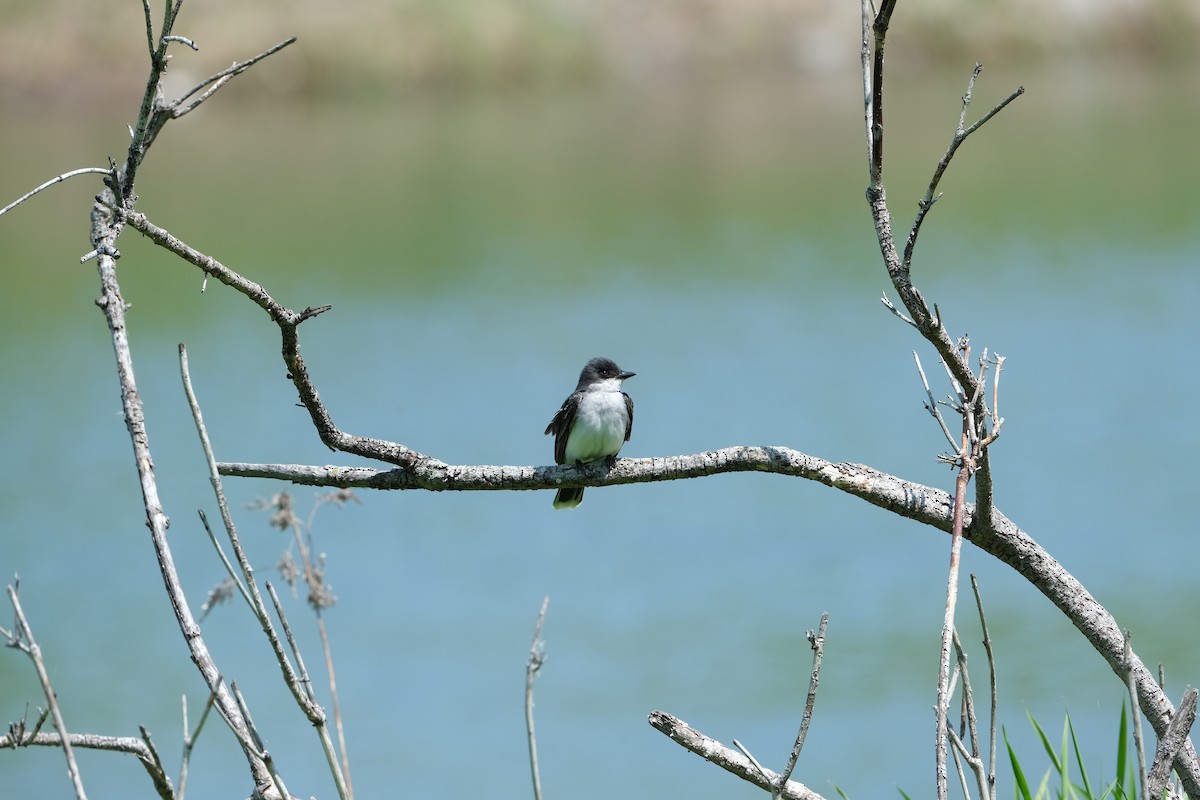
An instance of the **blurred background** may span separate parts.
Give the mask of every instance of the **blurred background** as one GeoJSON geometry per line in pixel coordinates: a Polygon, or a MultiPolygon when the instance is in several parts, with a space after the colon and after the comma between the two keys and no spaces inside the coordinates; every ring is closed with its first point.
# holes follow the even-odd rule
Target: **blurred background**
{"type": "MultiPolygon", "coordinates": [[[[451,463],[547,464],[553,443],[540,434],[590,356],[604,354],[639,374],[626,385],[638,405],[629,456],[673,455],[738,444],[779,444],[950,489],[954,474],[934,461],[945,443],[924,410],[911,352],[934,356],[878,302],[887,287],[867,207],[856,3],[580,0],[414,0],[388,3],[186,3],[176,29],[201,49],[174,49],[168,95],[293,34],[300,41],[230,84],[199,111],[166,127],[139,176],[140,209],[158,224],[261,284],[293,309],[332,302],[333,310],[302,327],[304,355],[336,422],[349,432],[399,441],[451,463]]],[[[338,604],[327,612],[358,795],[530,797],[522,714],[524,666],[541,598],[551,596],[536,711],[547,797],[753,797],[759,792],[679,749],[645,723],[660,708],[727,742],[736,736],[768,767],[782,768],[801,717],[811,656],[804,634],[830,612],[821,694],[796,778],[828,797],[932,793],[934,688],[949,539],[819,485],[767,475],[736,475],[589,491],[580,509],[554,513],[550,493],[379,493],[316,515],[315,536],[338,604]]],[[[953,131],[973,62],[984,61],[971,120],[1022,84],[1027,93],[960,149],[917,246],[914,277],[954,332],[1007,357],[1000,394],[1005,433],[993,448],[997,504],[1072,571],[1115,615],[1148,665],[1163,664],[1172,698],[1200,679],[1195,498],[1196,324],[1200,97],[1193,50],[1200,15],[1194,2],[903,2],[893,20],[888,67],[886,183],[898,230],[906,226],[953,131]]],[[[133,736],[145,724],[169,765],[179,761],[182,694],[194,716],[206,698],[167,604],[148,539],[93,264],[81,266],[96,180],[81,177],[0,217],[2,275],[0,573],[20,587],[70,730],[133,736]]],[[[356,464],[320,445],[286,381],[275,328],[252,304],[127,231],[119,271],[173,552],[195,609],[223,576],[195,512],[216,513],[178,375],[177,344],[183,341],[219,460],[356,464]]],[[[122,155],[145,81],[146,45],[140,3],[0,2],[0,201],[7,202],[54,175],[122,155]]],[[[1045,766],[1027,711],[1055,735],[1069,711],[1094,778],[1112,779],[1123,689],[1058,610],[1010,570],[967,546],[963,572],[978,573],[998,657],[1001,724],[1036,778],[1045,766]]],[[[204,621],[205,636],[227,678],[238,681],[293,793],[333,797],[315,738],[281,685],[263,639],[242,606],[230,603],[204,621]]],[[[213,719],[192,758],[189,792],[198,797],[248,795],[244,761],[213,719]]],[[[70,798],[60,751],[0,752],[5,796],[70,798]]],[[[225,485],[260,576],[270,576],[288,540],[245,504],[289,487],[232,479],[225,485]]],[[[152,795],[132,758],[83,752],[79,761],[92,797],[152,795]]],[[[0,720],[34,717],[44,701],[27,658],[0,652],[0,720]]],[[[317,682],[324,671],[303,596],[289,607],[317,682]]],[[[959,617],[979,687],[987,680],[976,620],[964,596],[959,617]]],[[[293,489],[302,515],[317,493],[293,489]]]]}

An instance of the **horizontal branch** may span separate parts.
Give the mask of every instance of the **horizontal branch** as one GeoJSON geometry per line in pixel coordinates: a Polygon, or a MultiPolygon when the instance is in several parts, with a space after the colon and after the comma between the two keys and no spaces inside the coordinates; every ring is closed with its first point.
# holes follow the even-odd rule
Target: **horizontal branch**
{"type": "MultiPolygon", "coordinates": [[[[639,459],[618,459],[610,470],[602,462],[579,466],[535,467],[450,465],[425,456],[411,467],[386,470],[357,467],[219,463],[217,471],[226,476],[282,479],[306,485],[385,489],[422,489],[434,491],[555,489],[564,486],[592,487],[702,477],[716,474],[753,471],[802,477],[844,491],[882,508],[946,532],[953,529],[953,498],[948,492],[892,476],[861,464],[835,463],[782,446],[740,446],[690,455],[639,459]]],[[[993,507],[989,519],[976,519],[974,504],[964,507],[964,539],[1019,572],[1067,616],[1123,680],[1132,672],[1143,712],[1159,736],[1164,736],[1175,710],[1153,675],[1135,654],[1130,663],[1125,660],[1123,632],[1110,612],[1091,595],[1082,584],[1028,534],[993,507]]],[[[1191,742],[1185,742],[1174,763],[1190,795],[1200,797],[1200,761],[1191,742]]]]}
{"type": "MultiPolygon", "coordinates": [[[[114,736],[80,733],[68,734],[67,739],[70,745],[77,748],[102,750],[132,754],[149,763],[153,762],[151,751],[141,738],[125,736],[114,736]]],[[[14,748],[30,746],[61,747],[63,743],[63,737],[56,732],[41,732],[23,736],[8,734],[0,735],[0,749],[14,748]]]]}
{"type": "Polygon", "coordinates": [[[388,470],[361,467],[231,463],[217,463],[219,473],[226,476],[281,479],[304,485],[393,490],[421,489],[433,491],[542,490],[576,486],[593,487],[704,477],[723,473],[760,472],[786,475],[813,480],[847,492],[905,516],[934,525],[948,517],[952,499],[943,490],[916,484],[859,464],[835,463],[782,446],[739,446],[689,455],[617,460],[611,470],[602,462],[576,466],[520,466],[450,465],[427,457],[411,467],[388,470]]]}
{"type": "MultiPolygon", "coordinates": [[[[81,749],[90,749],[126,753],[136,757],[151,779],[159,797],[168,799],[176,797],[176,793],[156,752],[150,742],[149,734],[142,728],[143,738],[82,733],[70,733],[66,735],[65,746],[81,749]]],[[[56,732],[43,732],[23,733],[10,726],[10,733],[0,736],[0,750],[31,746],[53,747],[64,748],[64,737],[56,732]]]]}

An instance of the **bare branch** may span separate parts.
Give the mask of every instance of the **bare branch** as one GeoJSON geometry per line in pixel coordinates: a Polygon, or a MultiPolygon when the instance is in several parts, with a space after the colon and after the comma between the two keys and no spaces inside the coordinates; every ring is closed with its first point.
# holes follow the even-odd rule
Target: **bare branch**
{"type": "Polygon", "coordinates": [[[950,743],[954,746],[960,781],[963,785],[963,797],[971,797],[966,788],[965,777],[962,773],[960,758],[968,765],[976,779],[980,800],[985,800],[990,797],[987,769],[980,756],[981,752],[974,698],[968,667],[968,659],[960,640],[956,629],[952,637],[957,660],[957,669],[962,678],[962,716],[960,731],[957,735],[953,728],[948,728],[950,743]],[[969,751],[962,740],[962,728],[969,735],[970,745],[969,751]]]}
{"type": "Polygon", "coordinates": [[[310,378],[301,354],[297,328],[303,322],[327,310],[329,306],[309,307],[298,313],[279,304],[258,284],[245,278],[214,259],[188,246],[165,230],[152,224],[141,213],[118,210],[119,218],[155,242],[245,295],[263,309],[279,327],[283,342],[282,353],[289,374],[322,441],[330,448],[398,465],[416,468],[435,467],[439,464],[425,455],[399,444],[350,435],[340,430],[334,423],[310,378]]]}
{"type": "Polygon", "coordinates": [[[292,672],[290,668],[285,672],[285,677],[298,702],[314,724],[324,724],[324,712],[317,703],[311,681],[299,649],[275,589],[270,581],[265,581],[264,584],[273,606],[296,664],[296,672],[292,672]]]}
{"type": "Polygon", "coordinates": [[[685,748],[742,779],[771,792],[779,784],[779,796],[785,800],[825,800],[822,796],[800,783],[793,781],[780,785],[779,776],[768,769],[756,765],[742,753],[702,734],[671,714],[661,711],[652,711],[647,719],[652,726],[685,748]]]}
{"type": "MultiPolygon", "coordinates": [[[[767,771],[750,751],[740,741],[735,738],[731,742],[737,750],[747,759],[762,778],[773,786],[777,782],[769,775],[767,771]]],[[[777,789],[772,797],[778,797],[777,789]]]]}
{"type": "Polygon", "coordinates": [[[38,644],[22,608],[16,587],[8,584],[7,593],[16,617],[15,629],[9,636],[9,647],[15,647],[28,655],[32,661],[48,703],[48,708],[53,718],[67,764],[67,769],[77,800],[86,800],[86,794],[62,713],[38,644]]]}
{"type": "Polygon", "coordinates": [[[144,16],[146,41],[148,49],[149,56],[153,59],[155,52],[153,25],[152,17],[149,0],[142,0],[144,16]]]}
{"type": "Polygon", "coordinates": [[[177,800],[184,800],[190,763],[190,757],[196,742],[215,704],[215,695],[210,692],[204,706],[203,710],[194,730],[188,730],[187,703],[186,695],[182,695],[183,739],[179,784],[177,800]]]}
{"type": "Polygon", "coordinates": [[[910,267],[913,253],[920,230],[925,217],[934,204],[942,196],[936,190],[953,157],[961,144],[973,133],[1024,92],[1023,86],[1017,89],[968,128],[964,128],[965,116],[972,97],[976,81],[983,69],[982,63],[976,63],[963,96],[958,123],[950,144],[938,163],[925,194],[918,204],[918,211],[908,235],[903,260],[905,267],[910,267]]]}
{"type": "Polygon", "coordinates": [[[1161,798],[1170,778],[1171,767],[1184,743],[1188,740],[1190,730],[1196,718],[1198,693],[1196,688],[1188,687],[1185,692],[1180,704],[1166,731],[1160,739],[1148,778],[1148,798],[1161,798]]]}
{"type": "Polygon", "coordinates": [[[170,779],[157,763],[153,750],[146,740],[137,737],[76,733],[68,734],[66,738],[56,732],[15,735],[11,732],[7,734],[0,734],[0,749],[31,746],[62,748],[67,747],[129,754],[135,756],[154,782],[156,791],[162,800],[181,800],[181,795],[177,795],[171,790],[170,779]]]}
{"type": "Polygon", "coordinates": [[[948,779],[946,762],[947,748],[948,714],[950,697],[949,686],[951,641],[954,629],[954,618],[957,599],[960,557],[965,515],[965,495],[970,475],[970,467],[966,461],[967,435],[964,429],[962,448],[959,455],[963,460],[956,481],[952,527],[950,562],[948,572],[946,602],[941,641],[935,720],[935,752],[937,791],[938,800],[946,800],[948,789],[948,779]]]}
{"type": "Polygon", "coordinates": [[[149,759],[142,758],[141,762],[154,783],[157,792],[162,800],[176,800],[176,798],[164,765],[154,745],[148,729],[143,726],[139,726],[139,731],[149,754],[149,759]]]}
{"type": "Polygon", "coordinates": [[[881,297],[881,301],[888,310],[902,321],[914,327],[919,329],[919,326],[908,316],[899,310],[885,294],[881,297]]]}
{"type": "Polygon", "coordinates": [[[980,620],[984,648],[989,670],[990,715],[989,730],[989,753],[987,777],[988,792],[984,795],[984,799],[996,800],[996,787],[997,703],[997,678],[992,643],[988,629],[977,577],[972,572],[970,579],[980,620]]]}
{"type": "Polygon", "coordinates": [[[994,442],[1000,435],[1004,420],[999,411],[998,394],[1000,375],[1006,357],[996,356],[994,362],[996,369],[993,378],[992,405],[992,424],[990,432],[980,441],[980,447],[985,448],[994,442]]]}
{"type": "Polygon", "coordinates": [[[1140,793],[1140,797],[1147,798],[1148,779],[1144,744],[1142,734],[1142,717],[1133,668],[1133,658],[1131,644],[1131,634],[1127,629],[1124,633],[1124,654],[1128,688],[1130,699],[1133,734],[1137,759],[1137,764],[1140,793]]]}
{"type": "MultiPolygon", "coordinates": [[[[250,68],[260,61],[276,53],[297,41],[297,37],[292,36],[243,62],[235,62],[228,68],[212,75],[195,85],[174,102],[170,104],[170,114],[173,119],[178,119],[195,109],[234,77],[250,68]],[[184,105],[185,101],[206,87],[210,87],[192,102],[184,105]]],[[[189,41],[177,36],[180,41],[189,41]]]]}
{"type": "MultiPolygon", "coordinates": [[[[340,797],[345,800],[350,794],[345,771],[345,759],[340,765],[330,738],[325,713],[316,700],[304,664],[276,595],[268,581],[267,588],[301,674],[297,676],[283,649],[254,579],[253,570],[243,549],[228,506],[201,410],[192,385],[186,348],[182,343],[179,347],[181,372],[185,392],[210,473],[210,478],[227,534],[241,571],[240,579],[209,529],[209,535],[231,577],[236,583],[266,635],[278,662],[284,679],[298,705],[316,731],[340,797]]],[[[322,626],[322,640],[326,648],[327,666],[333,686],[332,662],[328,652],[328,641],[322,626]]],[[[201,513],[207,530],[207,518],[201,513]]]]}
{"type": "Polygon", "coordinates": [[[59,175],[45,182],[4,207],[0,209],[1,216],[42,191],[70,178],[85,174],[96,174],[111,175],[111,169],[92,167],[86,167],[70,171],[59,175]]]}
{"type": "Polygon", "coordinates": [[[198,51],[199,48],[194,41],[186,37],[175,35],[168,35],[163,37],[163,42],[171,42],[182,43],[194,51],[198,51]]]}
{"type": "Polygon", "coordinates": [[[943,417],[937,407],[937,403],[934,398],[928,381],[922,366],[919,356],[914,349],[913,354],[920,377],[927,397],[927,401],[925,405],[926,410],[935,418],[951,447],[957,447],[958,443],[955,439],[943,417]]]}
{"type": "MultiPolygon", "coordinates": [[[[184,388],[210,472],[210,479],[225,528],[241,573],[240,580],[209,529],[209,535],[231,577],[236,581],[252,611],[258,620],[271,645],[283,674],[284,679],[297,702],[308,716],[313,710],[301,682],[297,678],[286,655],[254,579],[254,571],[243,548],[229,509],[199,404],[192,386],[186,348],[182,343],[179,347],[181,372],[184,388]]],[[[201,517],[208,529],[206,516],[201,511],[201,517]]]]}
{"type": "MultiPolygon", "coordinates": [[[[807,631],[807,638],[813,651],[813,664],[810,675],[810,682],[804,711],[798,733],[788,761],[779,781],[779,785],[787,785],[798,761],[810,725],[815,703],[823,657],[823,650],[828,620],[828,612],[822,614],[817,632],[807,631]]],[[[779,797],[779,786],[772,790],[772,800],[779,797]]]]}
{"type": "Polygon", "coordinates": [[[976,776],[978,781],[983,768],[981,760],[967,749],[961,738],[953,729],[949,729],[947,733],[954,756],[962,792],[964,797],[970,797],[968,786],[960,761],[964,761],[976,776]]]}
{"type": "Polygon", "coordinates": [[[244,720],[252,744],[263,761],[270,776],[272,789],[277,793],[279,798],[288,798],[293,797],[287,790],[282,777],[275,767],[272,755],[265,745],[254,722],[247,703],[236,682],[230,682],[230,691],[233,697],[237,708],[244,720]]]}
{"type": "Polygon", "coordinates": [[[524,699],[526,730],[532,781],[533,785],[534,800],[542,800],[542,796],[537,751],[536,736],[533,711],[533,692],[536,676],[544,663],[545,656],[541,633],[549,601],[549,594],[544,599],[537,618],[526,669],[526,678],[524,699]]]}

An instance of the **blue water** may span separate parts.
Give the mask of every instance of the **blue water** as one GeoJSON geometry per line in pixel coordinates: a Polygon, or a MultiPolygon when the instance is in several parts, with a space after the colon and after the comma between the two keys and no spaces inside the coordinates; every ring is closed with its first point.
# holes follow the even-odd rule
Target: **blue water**
{"type": "MultiPolygon", "coordinates": [[[[817,714],[795,777],[826,796],[879,797],[899,786],[915,796],[931,792],[934,684],[949,540],[821,485],[769,475],[734,476],[590,490],[579,510],[554,513],[550,493],[360,493],[362,504],[318,512],[314,537],[338,601],[327,613],[358,796],[529,796],[522,713],[523,668],[541,598],[551,596],[536,709],[546,796],[752,797],[756,791],[678,748],[645,723],[651,709],[668,710],[725,743],[736,737],[769,766],[780,769],[792,744],[807,688],[810,653],[803,634],[831,614],[817,714]]],[[[211,245],[293,307],[333,302],[333,311],[303,325],[304,355],[336,422],[349,432],[393,439],[452,463],[547,464],[553,443],[540,434],[588,357],[604,353],[639,374],[626,385],[638,405],[629,457],[689,453],[737,444],[779,444],[950,489],[953,474],[934,460],[945,444],[924,410],[911,350],[937,375],[932,355],[878,302],[886,284],[865,211],[786,226],[775,216],[733,211],[719,187],[754,179],[723,162],[717,177],[698,159],[692,180],[648,196],[632,190],[675,180],[679,173],[615,174],[608,189],[621,212],[544,222],[564,188],[513,196],[521,177],[446,188],[442,210],[466,209],[461,230],[443,221],[449,255],[421,240],[427,227],[366,205],[376,239],[358,249],[361,219],[295,230],[271,215],[251,243],[218,224],[211,245]],[[345,241],[304,259],[295,239],[345,241]],[[259,237],[284,239],[279,263],[259,237]]],[[[1200,387],[1194,366],[1197,225],[1160,235],[1103,228],[1052,236],[960,226],[962,207],[928,223],[915,277],[955,332],[1006,356],[1000,403],[1007,425],[993,452],[997,504],[1065,564],[1129,628],[1145,661],[1165,664],[1172,696],[1197,678],[1197,544],[1189,473],[1200,387]]],[[[146,724],[169,765],[178,762],[182,693],[194,720],[205,696],[165,601],[145,528],[103,320],[89,302],[98,292],[93,271],[61,259],[37,265],[44,277],[7,298],[29,333],[0,344],[6,378],[0,572],[21,574],[21,599],[43,647],[70,730],[129,735],[146,724]]],[[[195,515],[200,507],[217,518],[177,375],[176,342],[183,341],[219,460],[358,464],[323,447],[311,432],[278,359],[278,338],[260,310],[158,252],[128,235],[122,263],[134,352],[176,561],[195,609],[223,575],[195,515]]],[[[1110,778],[1122,688],[1072,627],[1018,576],[968,546],[963,570],[979,574],[999,663],[1001,720],[1039,777],[1042,763],[1025,711],[1055,733],[1069,710],[1095,770],[1110,778]]],[[[293,793],[332,797],[315,738],[282,687],[257,627],[237,604],[216,609],[204,632],[225,675],[239,683],[293,793]]],[[[213,718],[191,763],[190,796],[241,796],[249,791],[238,754],[213,718]]],[[[6,796],[70,797],[57,751],[0,753],[6,796]]],[[[242,504],[287,487],[232,479],[226,485],[259,574],[267,578],[288,540],[242,504]]],[[[129,758],[85,753],[81,767],[93,797],[125,795],[146,780],[129,758]]],[[[15,720],[41,696],[28,663],[12,651],[0,657],[0,716],[15,720]]],[[[324,670],[303,598],[288,608],[319,686],[324,670]]],[[[979,641],[972,601],[962,597],[959,619],[967,642],[979,641]]],[[[182,192],[169,224],[194,243],[182,192]]],[[[301,217],[321,193],[300,179],[301,217]]],[[[987,683],[980,647],[971,652],[976,687],[987,683]]],[[[307,512],[314,491],[296,488],[298,506],[307,512]]]]}

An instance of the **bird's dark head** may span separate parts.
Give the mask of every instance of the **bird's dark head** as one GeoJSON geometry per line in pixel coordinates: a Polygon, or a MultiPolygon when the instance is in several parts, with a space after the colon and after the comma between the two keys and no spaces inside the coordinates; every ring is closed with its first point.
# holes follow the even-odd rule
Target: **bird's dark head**
{"type": "Polygon", "coordinates": [[[578,387],[582,388],[595,383],[614,380],[619,382],[634,376],[636,373],[624,371],[611,359],[604,357],[596,357],[589,360],[581,372],[578,387]]]}

